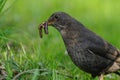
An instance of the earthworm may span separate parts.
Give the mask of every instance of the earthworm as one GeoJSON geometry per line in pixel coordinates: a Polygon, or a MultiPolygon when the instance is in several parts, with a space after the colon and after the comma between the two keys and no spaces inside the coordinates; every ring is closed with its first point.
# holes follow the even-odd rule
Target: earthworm
{"type": "Polygon", "coordinates": [[[42,33],[42,31],[43,27],[44,29],[45,34],[48,34],[48,22],[46,22],[48,21],[44,22],[41,24],[40,25],[38,28],[39,30],[39,34],[42,39],[43,34],[42,33]]]}

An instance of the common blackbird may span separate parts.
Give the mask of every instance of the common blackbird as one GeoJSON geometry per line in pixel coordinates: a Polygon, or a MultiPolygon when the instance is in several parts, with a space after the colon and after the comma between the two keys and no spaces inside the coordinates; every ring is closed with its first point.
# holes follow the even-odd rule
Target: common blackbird
{"type": "Polygon", "coordinates": [[[66,13],[64,12],[56,12],[52,14],[49,19],[41,24],[39,28],[41,38],[42,36],[42,28],[44,28],[46,35],[48,32],[48,26],[50,25],[57,29],[60,33],[62,37],[69,55],[76,66],[80,68],[82,70],[88,73],[89,73],[94,77],[98,76],[99,78],[99,80],[103,80],[103,76],[106,74],[112,73],[116,73],[116,74],[120,75],[120,73],[117,71],[120,70],[120,51],[116,48],[106,41],[104,40],[93,32],[85,27],[85,26],[75,19],[66,13]]]}

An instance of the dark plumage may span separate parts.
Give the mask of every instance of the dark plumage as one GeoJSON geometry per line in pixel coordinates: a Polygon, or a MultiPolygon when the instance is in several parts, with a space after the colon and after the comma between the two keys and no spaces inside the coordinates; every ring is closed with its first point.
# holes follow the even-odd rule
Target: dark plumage
{"type": "MultiPolygon", "coordinates": [[[[52,14],[48,20],[48,21],[44,22],[47,23],[49,25],[51,25],[57,29],[60,33],[63,39],[67,50],[69,55],[70,56],[72,60],[75,64],[77,66],[84,71],[89,73],[94,77],[99,76],[99,80],[103,80],[103,76],[104,74],[113,73],[119,74],[118,70],[120,70],[120,51],[116,48],[110,44],[106,41],[104,40],[93,32],[88,29],[82,24],[75,19],[70,16],[67,14],[63,12],[57,12],[53,14],[52,14]]],[[[45,28],[43,25],[41,26],[45,28]]]]}

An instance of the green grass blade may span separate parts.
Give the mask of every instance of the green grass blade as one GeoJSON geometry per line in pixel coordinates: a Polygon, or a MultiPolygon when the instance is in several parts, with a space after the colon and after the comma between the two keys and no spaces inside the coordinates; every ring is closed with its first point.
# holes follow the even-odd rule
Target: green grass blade
{"type": "Polygon", "coordinates": [[[2,10],[7,0],[1,0],[0,3],[0,14],[2,10]]]}

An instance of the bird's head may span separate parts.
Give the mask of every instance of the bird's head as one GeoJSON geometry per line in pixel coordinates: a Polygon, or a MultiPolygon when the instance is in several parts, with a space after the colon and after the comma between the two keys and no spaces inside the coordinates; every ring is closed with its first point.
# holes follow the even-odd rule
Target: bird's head
{"type": "Polygon", "coordinates": [[[59,31],[67,27],[65,26],[70,22],[71,18],[70,20],[71,17],[67,14],[63,12],[57,12],[53,13],[49,18],[47,22],[48,24],[48,25],[52,26],[59,30],[59,31]]]}

